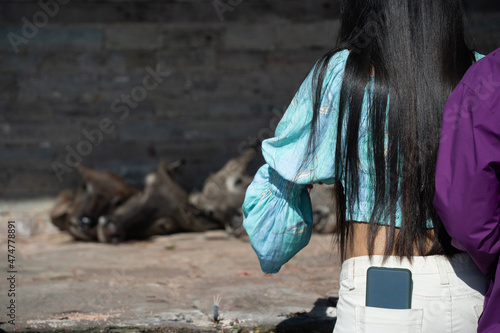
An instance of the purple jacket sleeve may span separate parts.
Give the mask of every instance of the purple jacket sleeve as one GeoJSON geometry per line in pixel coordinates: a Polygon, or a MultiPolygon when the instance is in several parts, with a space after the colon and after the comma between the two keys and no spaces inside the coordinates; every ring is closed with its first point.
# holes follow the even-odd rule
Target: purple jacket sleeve
{"type": "Polygon", "coordinates": [[[436,173],[436,192],[434,204],[452,240],[454,246],[469,253],[483,274],[491,274],[496,270],[500,249],[500,126],[500,95],[499,91],[500,81],[498,76],[487,75],[480,71],[472,72],[467,81],[467,74],[450,97],[444,109],[441,137],[436,173]]]}

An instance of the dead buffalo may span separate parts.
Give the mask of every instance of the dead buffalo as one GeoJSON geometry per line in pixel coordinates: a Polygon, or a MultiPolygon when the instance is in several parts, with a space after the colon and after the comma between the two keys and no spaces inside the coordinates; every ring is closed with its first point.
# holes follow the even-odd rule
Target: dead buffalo
{"type": "Polygon", "coordinates": [[[336,189],[335,185],[315,184],[310,191],[310,195],[312,207],[313,219],[313,232],[324,234],[332,233],[336,230],[337,224],[337,215],[336,193],[336,189]]]}
{"type": "Polygon", "coordinates": [[[49,214],[51,221],[59,230],[63,231],[67,231],[69,226],[68,224],[69,218],[69,214],[74,198],[75,194],[75,190],[71,189],[66,189],[59,192],[54,205],[50,211],[49,214]]]}
{"type": "Polygon", "coordinates": [[[231,159],[217,172],[208,177],[204,183],[202,191],[192,193],[189,198],[190,203],[210,218],[215,220],[230,233],[237,236],[241,235],[244,231],[242,227],[243,216],[241,209],[244,199],[246,190],[253,178],[247,174],[247,168],[254,158],[256,153],[255,149],[248,149],[239,156],[231,159]]]}
{"type": "Polygon", "coordinates": [[[164,234],[185,231],[204,231],[218,228],[217,224],[201,215],[197,209],[189,205],[187,192],[172,179],[172,173],[180,163],[176,163],[166,166],[162,161],[156,171],[146,176],[146,183],[144,191],[136,194],[110,214],[100,217],[97,232],[99,241],[109,243],[119,243],[128,239],[146,238],[153,235],[164,234]]]}
{"type": "Polygon", "coordinates": [[[75,239],[87,241],[97,240],[97,228],[98,218],[102,215],[108,214],[137,192],[137,190],[129,185],[121,178],[117,175],[113,173],[105,171],[97,171],[82,166],[78,166],[78,170],[83,179],[81,186],[74,191],[69,190],[65,190],[60,193],[53,208],[50,213],[50,217],[52,221],[59,229],[68,231],[75,239]]]}

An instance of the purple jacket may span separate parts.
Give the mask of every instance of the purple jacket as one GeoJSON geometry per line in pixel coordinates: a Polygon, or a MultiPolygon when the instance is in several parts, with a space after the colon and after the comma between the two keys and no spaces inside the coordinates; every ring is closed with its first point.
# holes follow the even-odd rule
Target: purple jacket
{"type": "Polygon", "coordinates": [[[452,240],[454,246],[469,253],[481,271],[488,276],[490,283],[485,299],[483,314],[479,321],[478,332],[500,332],[500,281],[494,277],[500,278],[499,256],[500,252],[500,48],[472,65],[447,101],[444,110],[440,145],[439,149],[435,181],[436,189],[434,204],[452,240]]]}

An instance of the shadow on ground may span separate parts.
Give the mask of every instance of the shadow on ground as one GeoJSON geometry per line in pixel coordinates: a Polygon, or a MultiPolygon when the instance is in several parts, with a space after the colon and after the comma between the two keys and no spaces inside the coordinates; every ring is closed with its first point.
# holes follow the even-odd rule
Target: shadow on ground
{"type": "Polygon", "coordinates": [[[337,305],[338,297],[330,297],[328,298],[318,298],[314,304],[314,307],[308,312],[302,312],[296,313],[291,316],[277,325],[275,329],[275,333],[302,333],[306,332],[311,333],[332,333],[336,322],[336,317],[331,317],[328,310],[337,305]]]}

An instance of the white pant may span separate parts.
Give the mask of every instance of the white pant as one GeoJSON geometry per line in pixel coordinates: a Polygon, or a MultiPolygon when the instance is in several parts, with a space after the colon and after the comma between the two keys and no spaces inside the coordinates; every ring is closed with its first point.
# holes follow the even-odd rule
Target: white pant
{"type": "Polygon", "coordinates": [[[337,321],[333,333],[363,333],[416,332],[435,333],[456,332],[465,333],[477,331],[477,323],[483,307],[484,296],[487,286],[487,279],[477,268],[470,257],[466,254],[457,254],[450,260],[444,256],[413,257],[412,263],[405,259],[400,261],[398,257],[391,257],[382,265],[382,256],[363,256],[349,259],[343,262],[340,278],[339,300],[337,306],[337,321]],[[376,266],[406,268],[412,272],[413,288],[411,309],[405,310],[400,310],[370,307],[365,307],[366,273],[369,266],[376,266]]]}

